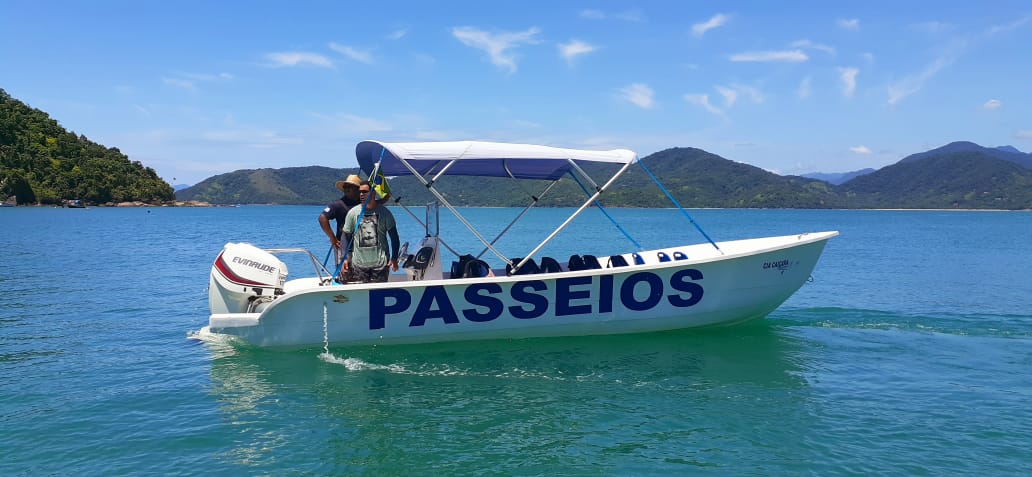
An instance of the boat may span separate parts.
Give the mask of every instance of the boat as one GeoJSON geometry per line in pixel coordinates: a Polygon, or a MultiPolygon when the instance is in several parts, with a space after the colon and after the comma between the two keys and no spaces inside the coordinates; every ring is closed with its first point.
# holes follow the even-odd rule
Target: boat
{"type": "Polygon", "coordinates": [[[65,208],[86,208],[86,204],[82,200],[78,199],[70,199],[65,202],[65,208]]]}
{"type": "MultiPolygon", "coordinates": [[[[422,225],[424,234],[409,254],[408,242],[402,248],[400,270],[383,283],[338,283],[338,270],[330,271],[311,252],[302,248],[262,249],[246,242],[226,244],[212,264],[209,282],[209,322],[202,332],[230,337],[231,341],[266,348],[391,345],[452,341],[621,334],[733,325],[763,318],[778,307],[808,281],[827,243],[838,231],[806,232],[793,235],[714,242],[632,150],[621,149],[596,151],[523,144],[471,141],[437,142],[396,142],[362,141],[356,147],[356,157],[363,172],[375,180],[411,175],[436,198],[426,206],[423,220],[407,206],[400,206],[422,225]],[[650,250],[635,250],[600,258],[585,251],[564,261],[539,255],[544,247],[590,206],[605,211],[599,200],[621,175],[634,165],[640,165],[680,212],[705,240],[650,250]],[[494,246],[512,224],[493,240],[488,239],[439,192],[434,184],[444,175],[508,178],[546,184],[544,193],[562,179],[575,180],[585,192],[585,201],[532,249],[509,256],[494,246]],[[478,255],[452,248],[440,233],[438,224],[443,206],[484,246],[478,255]],[[298,254],[315,269],[310,275],[288,280],[282,254],[298,254]],[[598,182],[585,171],[615,170],[610,178],[598,182]],[[483,259],[488,252],[496,256],[505,267],[490,267],[483,259]]],[[[513,221],[514,224],[537,203],[538,193],[513,221]]],[[[614,219],[615,226],[637,244],[614,219]]]]}

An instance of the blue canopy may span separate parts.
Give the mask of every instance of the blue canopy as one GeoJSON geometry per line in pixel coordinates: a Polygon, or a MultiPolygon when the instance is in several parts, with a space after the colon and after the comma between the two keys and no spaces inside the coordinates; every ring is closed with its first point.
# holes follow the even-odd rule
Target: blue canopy
{"type": "Polygon", "coordinates": [[[563,176],[573,167],[568,161],[625,164],[637,161],[637,156],[633,151],[622,149],[600,151],[569,149],[535,145],[472,141],[392,143],[373,141],[363,141],[356,146],[356,156],[360,166],[366,174],[371,173],[376,162],[381,161],[381,171],[388,176],[412,175],[412,170],[423,175],[441,170],[450,163],[454,162],[447,170],[447,175],[457,175],[491,177],[513,177],[521,179],[542,179],[555,180],[563,176]],[[412,167],[411,171],[402,161],[412,167]]]}

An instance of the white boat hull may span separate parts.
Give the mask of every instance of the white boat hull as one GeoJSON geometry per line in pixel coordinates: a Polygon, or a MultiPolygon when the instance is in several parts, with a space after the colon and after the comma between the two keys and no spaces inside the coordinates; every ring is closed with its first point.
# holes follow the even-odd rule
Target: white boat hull
{"type": "Polygon", "coordinates": [[[646,263],[622,267],[525,275],[344,285],[321,285],[316,277],[285,282],[284,292],[257,313],[213,313],[209,320],[209,332],[233,336],[259,347],[303,347],[321,345],[377,345],[487,339],[502,339],[635,333],[734,324],[762,318],[782,304],[808,280],[826,244],[837,231],[716,243],[720,251],[708,243],[661,250],[669,257],[680,251],[687,259],[659,262],[658,251],[640,252],[646,263]]]}

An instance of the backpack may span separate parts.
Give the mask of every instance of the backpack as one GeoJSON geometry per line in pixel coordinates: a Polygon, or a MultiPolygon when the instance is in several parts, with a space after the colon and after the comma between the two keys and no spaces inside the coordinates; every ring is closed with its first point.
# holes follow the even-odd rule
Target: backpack
{"type": "Polygon", "coordinates": [[[557,260],[551,257],[544,256],[546,257],[541,257],[540,265],[540,269],[542,273],[557,273],[562,272],[561,266],[557,260]]]}
{"type": "Polygon", "coordinates": [[[468,264],[477,259],[470,254],[466,254],[459,257],[459,261],[453,261],[451,267],[451,271],[450,278],[463,278],[468,264]]]}
{"type": "Polygon", "coordinates": [[[584,270],[588,267],[585,266],[583,258],[579,255],[574,254],[570,256],[568,263],[568,269],[571,271],[575,271],[584,270]]]}
{"type": "Polygon", "coordinates": [[[625,258],[621,255],[614,255],[609,257],[608,266],[611,268],[628,266],[628,263],[625,258]]]}
{"type": "MultiPolygon", "coordinates": [[[[532,257],[520,268],[516,271],[515,275],[534,274],[542,273],[540,269],[532,257]]],[[[512,264],[506,264],[506,275],[513,275],[512,270],[513,266],[523,260],[523,258],[514,258],[511,260],[512,264]]]]}
{"type": "Polygon", "coordinates": [[[596,256],[592,255],[583,255],[583,258],[586,269],[601,269],[602,267],[596,256]]]}

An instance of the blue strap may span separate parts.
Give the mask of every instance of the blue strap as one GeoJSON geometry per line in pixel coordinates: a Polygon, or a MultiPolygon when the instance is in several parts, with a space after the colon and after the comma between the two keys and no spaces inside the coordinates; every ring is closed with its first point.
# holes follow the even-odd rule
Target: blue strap
{"type": "MultiPolygon", "coordinates": [[[[630,241],[640,250],[642,249],[641,245],[629,235],[629,233],[620,226],[618,222],[613,219],[603,206],[596,200],[593,203],[630,241]]],[[[593,195],[579,180],[573,173],[569,174],[580,187],[585,194],[589,197],[593,195]]]]}
{"type": "Polygon", "coordinates": [[[661,190],[681,212],[709,242],[712,245],[719,251],[719,247],[694,220],[672,195],[668,191],[663,185],[644,164],[644,161],[639,160],[638,163],[654,182],[658,185],[661,190]]]}

